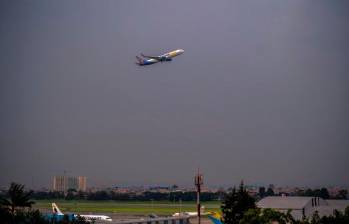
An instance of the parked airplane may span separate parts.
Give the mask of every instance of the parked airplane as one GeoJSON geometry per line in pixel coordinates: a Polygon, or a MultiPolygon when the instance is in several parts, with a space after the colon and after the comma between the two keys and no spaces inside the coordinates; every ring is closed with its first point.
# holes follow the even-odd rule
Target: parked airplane
{"type": "MultiPolygon", "coordinates": [[[[74,214],[75,219],[78,216],[85,218],[88,221],[94,221],[99,220],[108,221],[112,221],[112,220],[109,216],[103,215],[84,215],[82,214],[78,215],[74,214]]],[[[64,214],[63,214],[55,203],[52,203],[52,210],[54,215],[59,216],[64,216],[64,214]]]]}
{"type": "Polygon", "coordinates": [[[159,56],[149,56],[142,54],[141,55],[143,58],[136,56],[137,60],[136,64],[140,65],[141,66],[153,64],[158,62],[171,61],[173,60],[171,59],[185,52],[184,51],[183,49],[178,49],[173,51],[172,51],[159,56]]]}
{"type": "MultiPolygon", "coordinates": [[[[196,212],[181,212],[177,213],[175,213],[171,216],[177,217],[178,216],[185,216],[194,217],[198,216],[198,213],[196,212]]],[[[205,212],[205,208],[203,205],[201,208],[200,214],[201,212],[201,215],[208,215],[212,213],[208,212],[205,212]]]]}
{"type": "Polygon", "coordinates": [[[198,216],[198,213],[196,212],[178,212],[180,213],[175,213],[172,215],[173,217],[184,216],[194,217],[198,216]]]}
{"type": "Polygon", "coordinates": [[[56,203],[52,203],[52,207],[53,211],[52,213],[46,214],[44,216],[45,219],[53,223],[60,222],[64,220],[75,221],[77,220],[77,216],[74,214],[63,214],[55,204],[56,203]]]}
{"type": "MultiPolygon", "coordinates": [[[[215,212],[202,212],[202,215],[207,215],[207,216],[212,223],[213,224],[225,224],[222,221],[222,217],[219,213],[215,212]]],[[[183,216],[196,217],[198,215],[197,212],[183,212],[181,213],[174,213],[173,216],[183,216]]]]}

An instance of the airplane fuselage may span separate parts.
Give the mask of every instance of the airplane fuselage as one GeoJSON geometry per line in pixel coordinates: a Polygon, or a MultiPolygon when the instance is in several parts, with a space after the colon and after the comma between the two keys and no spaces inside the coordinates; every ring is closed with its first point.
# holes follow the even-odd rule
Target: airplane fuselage
{"type": "MultiPolygon", "coordinates": [[[[112,221],[111,217],[104,215],[95,215],[73,214],[69,214],[69,216],[71,220],[75,220],[79,216],[85,219],[86,221],[93,222],[97,220],[107,221],[111,222],[112,221]]],[[[55,203],[52,203],[52,214],[50,214],[46,215],[47,218],[53,220],[51,219],[58,220],[62,220],[64,216],[64,215],[55,203]]]]}
{"type": "Polygon", "coordinates": [[[80,214],[79,216],[84,218],[88,221],[102,220],[105,221],[112,221],[112,220],[109,216],[101,215],[84,215],[80,214]]]}
{"type": "Polygon", "coordinates": [[[142,56],[143,58],[136,56],[137,60],[138,60],[137,64],[141,66],[155,64],[153,63],[168,61],[172,61],[172,57],[173,58],[184,53],[184,50],[182,49],[178,49],[173,51],[172,51],[159,56],[147,56],[142,54],[142,56]]]}

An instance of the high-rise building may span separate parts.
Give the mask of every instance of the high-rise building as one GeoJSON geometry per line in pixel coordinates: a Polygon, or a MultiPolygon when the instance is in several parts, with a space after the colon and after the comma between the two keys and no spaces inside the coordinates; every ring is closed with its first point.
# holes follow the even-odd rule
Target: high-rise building
{"type": "Polygon", "coordinates": [[[54,176],[53,181],[53,190],[56,191],[66,192],[67,191],[70,189],[73,189],[79,191],[86,191],[86,177],[82,176],[76,177],[58,176],[54,176]]]}
{"type": "Polygon", "coordinates": [[[78,190],[81,191],[86,191],[87,185],[86,186],[87,181],[85,176],[79,176],[78,179],[78,190]]]}
{"type": "Polygon", "coordinates": [[[56,191],[61,191],[63,192],[67,190],[67,177],[65,176],[54,176],[53,181],[53,190],[56,191]]]}

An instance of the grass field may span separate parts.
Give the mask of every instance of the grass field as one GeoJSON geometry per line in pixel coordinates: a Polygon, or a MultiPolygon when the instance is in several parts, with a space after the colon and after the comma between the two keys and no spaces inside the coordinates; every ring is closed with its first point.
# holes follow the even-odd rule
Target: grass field
{"type": "MultiPolygon", "coordinates": [[[[175,202],[177,203],[166,201],[141,201],[137,202],[113,201],[80,201],[72,200],[74,201],[58,200],[54,201],[48,200],[38,200],[33,207],[39,209],[43,211],[51,211],[51,203],[55,202],[62,211],[63,212],[80,213],[112,213],[124,215],[147,215],[153,213],[160,215],[171,215],[176,212],[182,211],[195,211],[196,207],[195,202],[181,202],[183,203],[175,202]]],[[[205,211],[218,211],[220,206],[220,202],[203,202],[202,205],[205,206],[205,211]]]]}

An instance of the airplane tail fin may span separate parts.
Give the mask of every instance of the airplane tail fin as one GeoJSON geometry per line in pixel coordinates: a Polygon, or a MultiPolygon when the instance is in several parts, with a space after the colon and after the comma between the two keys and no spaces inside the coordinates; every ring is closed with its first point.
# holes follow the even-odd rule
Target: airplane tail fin
{"type": "Polygon", "coordinates": [[[52,203],[52,208],[53,214],[60,215],[64,215],[60,210],[56,204],[54,203],[52,203]]]}
{"type": "Polygon", "coordinates": [[[212,224],[223,224],[222,220],[221,222],[221,218],[222,218],[220,214],[216,213],[214,213],[210,215],[207,217],[211,220],[212,224]]]}
{"type": "Polygon", "coordinates": [[[142,59],[143,58],[141,58],[138,56],[136,56],[137,61],[136,64],[140,65],[144,65],[144,63],[142,59]]]}

